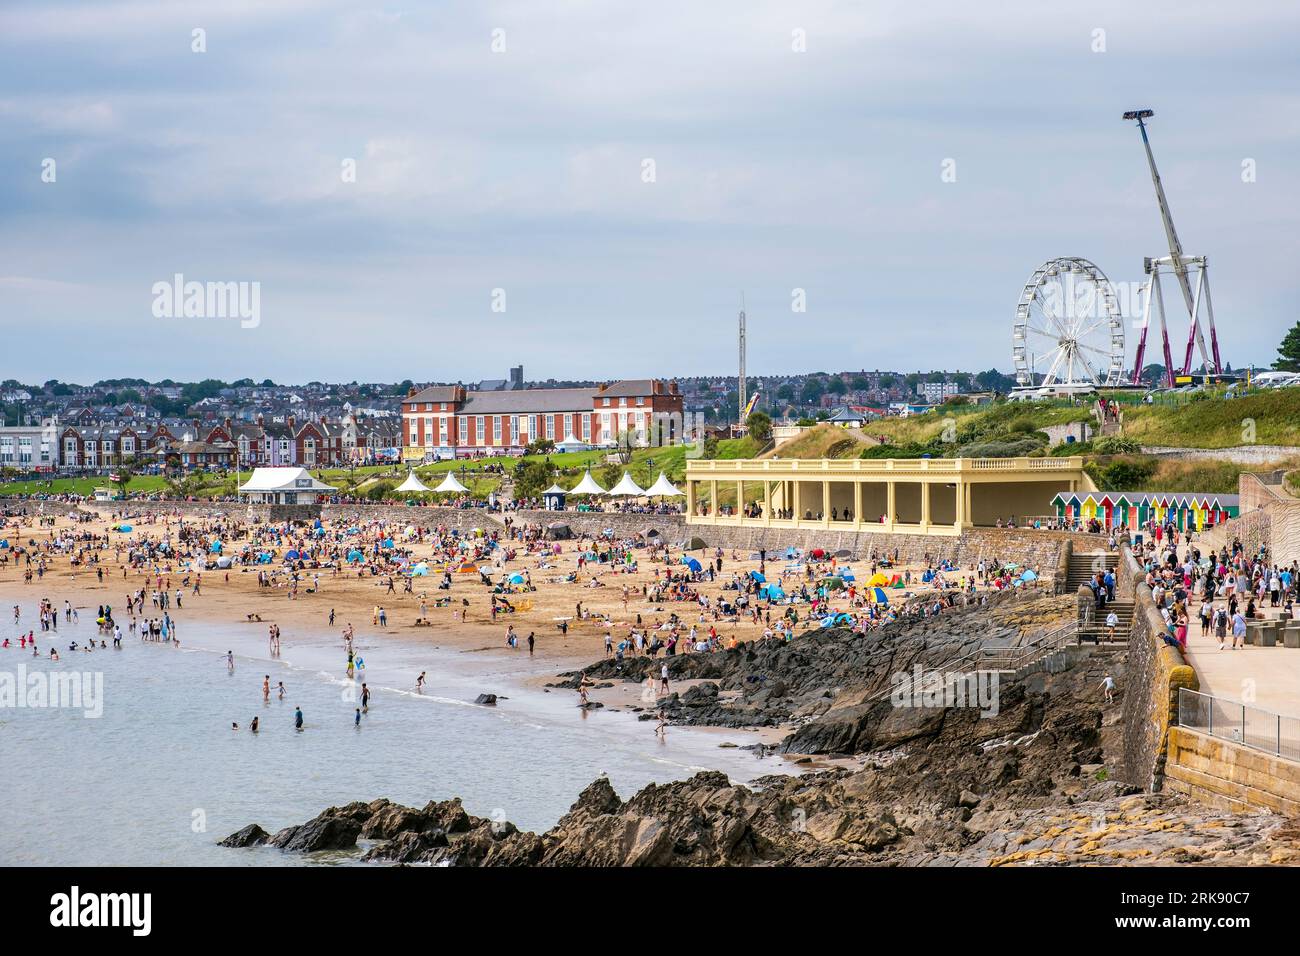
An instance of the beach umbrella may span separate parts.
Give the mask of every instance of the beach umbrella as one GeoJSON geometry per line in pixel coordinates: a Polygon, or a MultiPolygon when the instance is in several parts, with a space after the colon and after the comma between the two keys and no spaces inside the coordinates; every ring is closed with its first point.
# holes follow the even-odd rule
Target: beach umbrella
{"type": "Polygon", "coordinates": [[[869,590],[869,596],[872,601],[879,604],[888,604],[888,597],[885,591],[878,587],[874,587],[869,590]]]}

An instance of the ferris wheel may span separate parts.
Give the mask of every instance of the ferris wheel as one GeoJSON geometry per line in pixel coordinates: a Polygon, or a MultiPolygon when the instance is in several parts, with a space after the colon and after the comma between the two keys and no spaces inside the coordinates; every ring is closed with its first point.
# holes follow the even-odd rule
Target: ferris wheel
{"type": "Polygon", "coordinates": [[[1013,355],[1017,381],[1022,386],[1094,387],[1119,385],[1124,374],[1124,328],[1114,289],[1102,271],[1090,261],[1076,257],[1062,257],[1046,261],[1026,281],[1017,306],[1012,335],[1013,355]]]}

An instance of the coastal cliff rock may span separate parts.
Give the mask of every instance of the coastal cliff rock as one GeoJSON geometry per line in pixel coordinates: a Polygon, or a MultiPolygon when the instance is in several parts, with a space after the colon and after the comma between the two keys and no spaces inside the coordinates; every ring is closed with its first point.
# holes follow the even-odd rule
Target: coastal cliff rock
{"type": "MultiPolygon", "coordinates": [[[[1265,864],[1300,863],[1300,824],[1282,817],[1215,810],[1173,795],[1152,795],[1113,778],[1122,748],[1118,708],[1105,704],[1099,690],[1102,674],[1115,673],[1123,686],[1123,659],[1087,650],[1050,671],[1002,676],[993,706],[938,706],[922,701],[899,707],[880,695],[891,674],[917,664],[940,669],[995,633],[1012,642],[1021,624],[993,614],[979,619],[960,613],[905,627],[878,639],[829,630],[789,643],[762,640],[731,651],[669,659],[681,673],[706,680],[658,702],[673,723],[759,723],[784,712],[794,729],[778,748],[781,753],[837,755],[841,766],[799,776],[771,775],[741,787],[716,770],[671,783],[649,785],[624,801],[604,776],[584,788],[565,816],[543,834],[521,832],[508,822],[470,816],[456,799],[409,809],[384,800],[332,808],[306,824],[279,832],[270,844],[297,851],[354,846],[358,836],[374,842],[362,858],[374,862],[468,866],[1051,865],[1265,864]]],[[[631,679],[656,673],[661,660],[599,661],[587,675],[631,679]]],[[[259,829],[249,827],[222,842],[229,846],[256,845],[259,829]]]]}

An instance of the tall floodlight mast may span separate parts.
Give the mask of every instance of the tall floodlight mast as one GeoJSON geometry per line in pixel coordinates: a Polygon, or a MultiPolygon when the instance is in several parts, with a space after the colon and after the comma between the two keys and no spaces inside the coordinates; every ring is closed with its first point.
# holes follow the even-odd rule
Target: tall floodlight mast
{"type": "Polygon", "coordinates": [[[742,303],[738,319],[738,348],[739,352],[738,385],[738,420],[740,425],[744,425],[744,415],[747,404],[746,345],[746,315],[744,307],[744,297],[742,292],[742,303]]]}
{"type": "Polygon", "coordinates": [[[1170,251],[1168,258],[1147,258],[1144,263],[1148,277],[1145,299],[1145,314],[1134,365],[1133,383],[1140,383],[1148,327],[1153,304],[1160,324],[1168,385],[1174,385],[1174,373],[1159,279],[1160,267],[1168,267],[1178,280],[1191,321],[1181,375],[1187,375],[1190,371],[1193,347],[1198,347],[1207,371],[1211,366],[1211,356],[1207,352],[1199,317],[1201,299],[1205,300],[1207,320],[1210,332],[1213,370],[1216,375],[1222,372],[1209,288],[1206,257],[1185,256],[1177,235],[1150,144],[1144,120],[1155,115],[1150,108],[1125,112],[1122,119],[1136,120],[1140,131],[1170,251]],[[1188,270],[1189,264],[1198,268],[1195,292],[1188,270]]]}

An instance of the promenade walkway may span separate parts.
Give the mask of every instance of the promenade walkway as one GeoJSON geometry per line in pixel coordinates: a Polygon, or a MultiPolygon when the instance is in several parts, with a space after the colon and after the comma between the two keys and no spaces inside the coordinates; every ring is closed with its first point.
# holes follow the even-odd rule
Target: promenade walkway
{"type": "MultiPolygon", "coordinates": [[[[1199,619],[1194,619],[1189,629],[1188,644],[1188,660],[1197,672],[1202,693],[1245,703],[1286,715],[1300,716],[1300,650],[1281,646],[1265,647],[1248,645],[1243,648],[1218,650],[1218,641],[1211,632],[1201,636],[1199,619]]],[[[1265,608],[1264,613],[1276,618],[1276,609],[1265,608]]],[[[1226,646],[1232,645],[1230,635],[1226,646]]]]}

